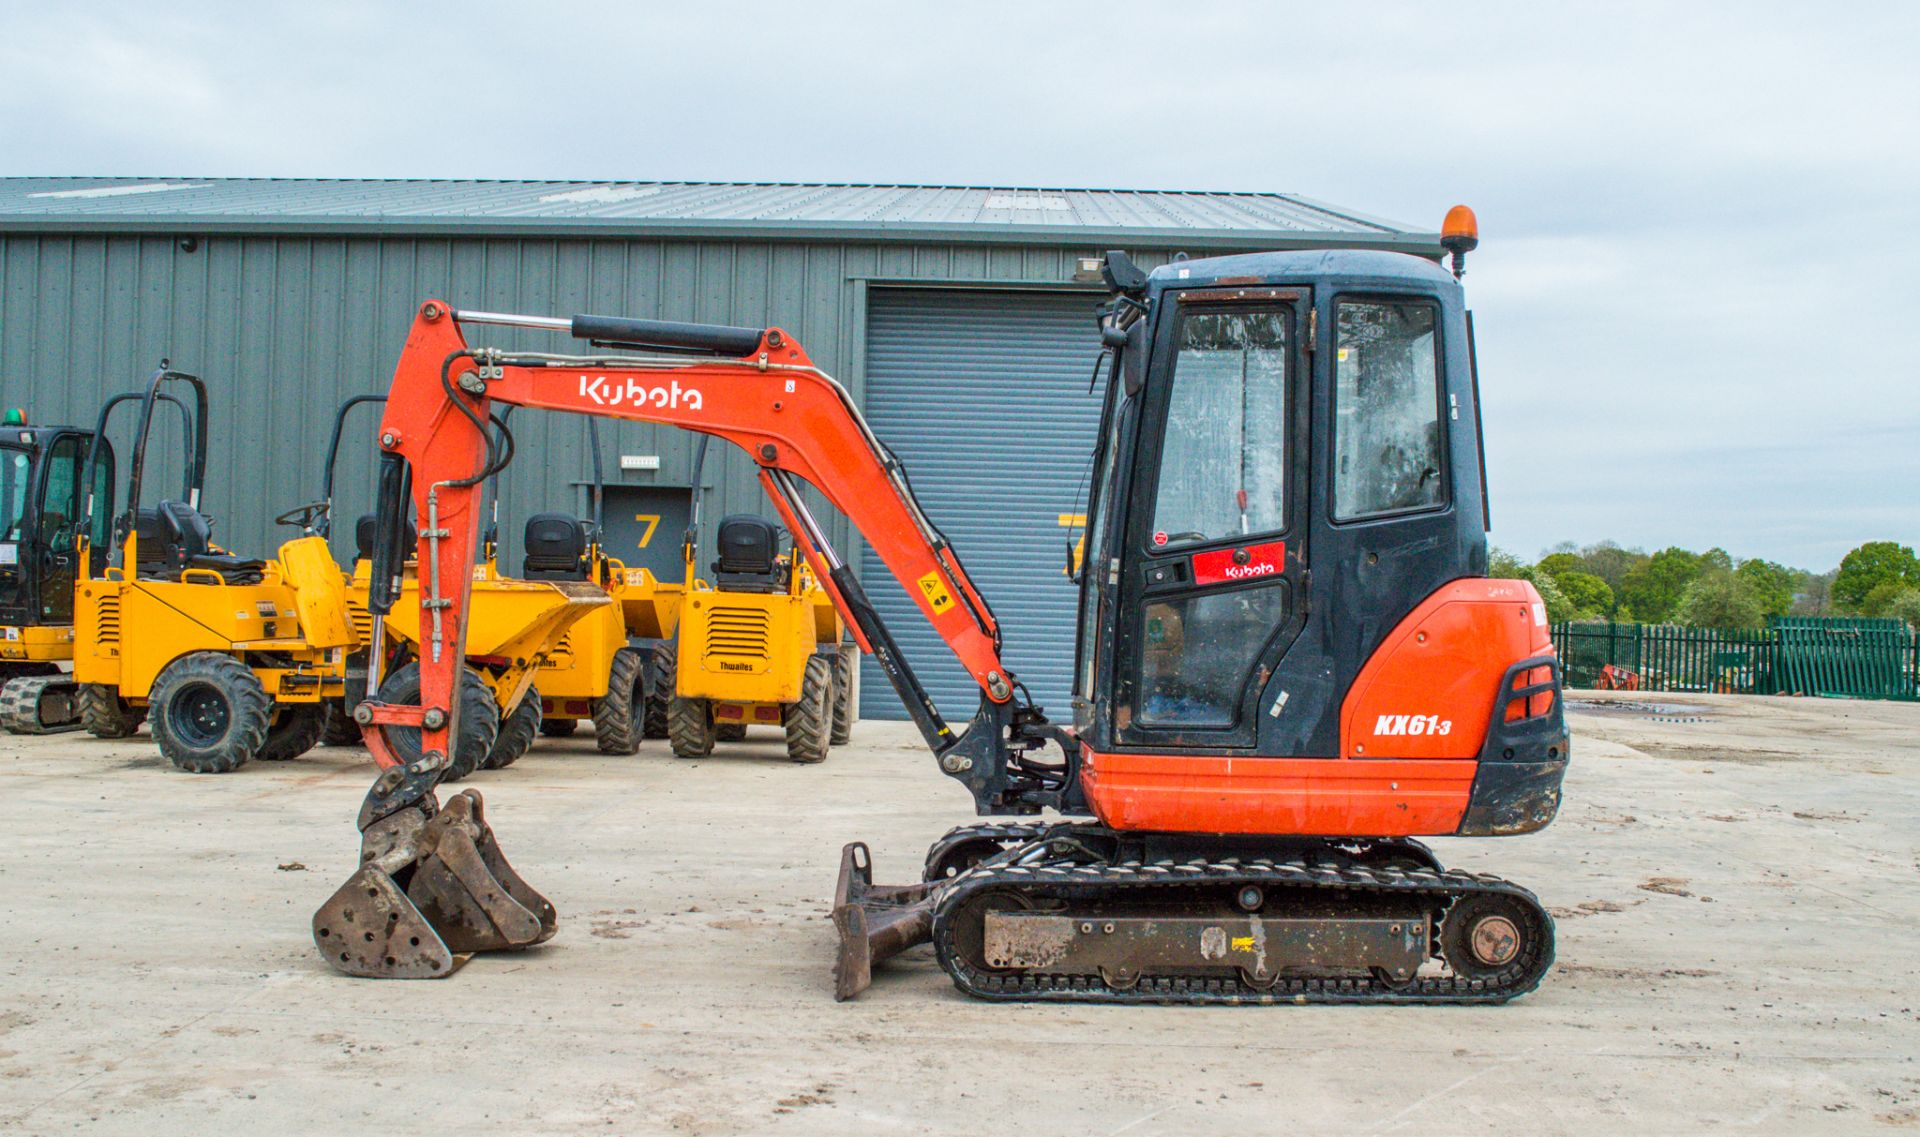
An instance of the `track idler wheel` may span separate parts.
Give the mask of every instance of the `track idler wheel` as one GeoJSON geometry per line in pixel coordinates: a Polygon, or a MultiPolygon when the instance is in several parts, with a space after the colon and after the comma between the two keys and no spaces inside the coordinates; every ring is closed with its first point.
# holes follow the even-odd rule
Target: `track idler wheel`
{"type": "Polygon", "coordinates": [[[1503,896],[1475,896],[1458,901],[1446,914],[1442,927],[1441,948],[1445,960],[1455,973],[1469,979],[1493,979],[1535,952],[1538,946],[1530,941],[1535,930],[1525,910],[1503,896]]]}
{"type": "Polygon", "coordinates": [[[550,939],[558,928],[554,907],[511,869],[485,819],[480,793],[468,789],[453,796],[443,808],[435,809],[432,796],[372,824],[363,832],[362,867],[314,914],[313,929],[316,945],[332,967],[349,975],[376,978],[444,978],[476,952],[526,948],[550,939]]]}

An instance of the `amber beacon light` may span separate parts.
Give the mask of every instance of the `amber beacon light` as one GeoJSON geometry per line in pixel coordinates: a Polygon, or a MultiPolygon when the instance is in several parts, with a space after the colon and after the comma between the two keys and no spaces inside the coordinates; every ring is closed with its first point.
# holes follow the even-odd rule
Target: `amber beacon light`
{"type": "Polygon", "coordinates": [[[1477,248],[1479,241],[1477,219],[1472,209],[1463,204],[1451,207],[1444,220],[1441,233],[1441,244],[1451,255],[1451,269],[1456,278],[1463,275],[1465,254],[1477,248]]]}

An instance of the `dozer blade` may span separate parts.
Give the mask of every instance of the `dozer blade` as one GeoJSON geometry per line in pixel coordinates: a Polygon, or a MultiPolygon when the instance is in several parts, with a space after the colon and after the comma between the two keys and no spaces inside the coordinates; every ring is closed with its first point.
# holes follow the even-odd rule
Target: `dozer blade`
{"type": "Polygon", "coordinates": [[[314,914],[314,941],[331,966],[349,975],[376,978],[442,978],[452,973],[474,952],[525,948],[551,939],[558,927],[554,907],[512,870],[485,820],[481,796],[469,788],[435,812],[429,799],[370,825],[363,834],[362,867],[314,914]]]}
{"type": "Polygon", "coordinates": [[[834,971],[836,1001],[850,1000],[871,985],[872,966],[911,947],[930,940],[933,914],[938,895],[939,883],[886,886],[873,885],[870,853],[865,843],[853,842],[844,846],[832,915],[840,939],[834,971]]]}

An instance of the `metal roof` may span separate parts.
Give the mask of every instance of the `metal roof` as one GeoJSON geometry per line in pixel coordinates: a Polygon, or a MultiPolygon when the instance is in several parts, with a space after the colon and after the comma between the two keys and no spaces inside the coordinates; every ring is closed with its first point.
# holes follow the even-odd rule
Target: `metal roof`
{"type": "Polygon", "coordinates": [[[1109,240],[1172,239],[1215,247],[1343,245],[1438,253],[1438,234],[1288,194],[970,186],[768,183],[333,179],[0,177],[0,231],[232,232],[518,234],[595,236],[734,237],[827,240],[915,240],[1092,245],[1109,240]]]}

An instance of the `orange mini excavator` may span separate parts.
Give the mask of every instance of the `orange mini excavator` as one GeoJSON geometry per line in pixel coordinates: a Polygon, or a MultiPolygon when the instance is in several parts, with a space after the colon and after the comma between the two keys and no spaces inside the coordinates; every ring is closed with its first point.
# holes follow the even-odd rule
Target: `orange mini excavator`
{"type": "Polygon", "coordinates": [[[865,846],[846,846],[836,900],[838,996],[857,994],[880,959],[927,940],[959,989],[984,999],[1127,1002],[1495,1003],[1533,989],[1552,962],[1553,924],[1530,891],[1492,876],[1444,869],[1418,837],[1527,834],[1555,817],[1569,749],[1542,599],[1527,582],[1487,579],[1484,469],[1471,326],[1457,279],[1474,227],[1461,207],[1443,232],[1454,274],[1432,259],[1363,249],[1269,253],[1180,261],[1146,274],[1119,252],[1104,259],[1111,299],[1099,309],[1108,378],[1079,590],[1079,641],[1071,724],[1051,721],[1002,661],[1002,627],[849,395],[784,331],[587,316],[566,319],[458,311],[435,299],[419,307],[386,404],[372,611],[384,612],[397,595],[409,494],[418,518],[423,694],[419,707],[361,703],[357,712],[382,771],[362,807],[363,866],[314,916],[316,944],[339,971],[378,978],[446,976],[470,952],[530,946],[554,935],[555,909],[506,864],[471,789],[439,805],[485,481],[512,447],[486,428],[495,403],[673,424],[738,444],[858,642],[892,683],[943,772],[967,788],[980,815],[1023,818],[960,827],[931,847],[921,882],[875,886],[865,846]],[[978,684],[979,708],[961,728],[946,721],[799,492],[809,483],[861,533],[978,684]],[[467,334],[492,324],[544,329],[593,343],[594,351],[556,354],[474,347],[467,334]],[[384,732],[422,730],[422,757],[403,764],[384,732]]]}

